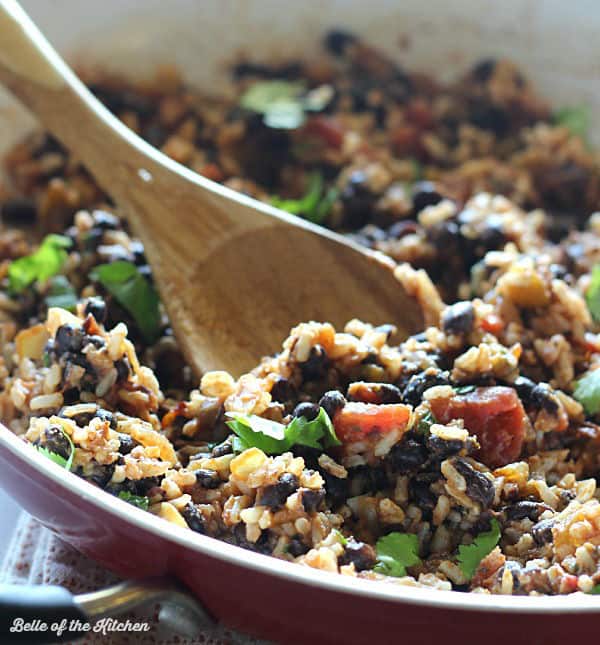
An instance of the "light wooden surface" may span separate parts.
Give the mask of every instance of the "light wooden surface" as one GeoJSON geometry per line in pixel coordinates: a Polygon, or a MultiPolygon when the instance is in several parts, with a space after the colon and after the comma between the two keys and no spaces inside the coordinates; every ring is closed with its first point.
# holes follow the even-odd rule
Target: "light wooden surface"
{"type": "Polygon", "coordinates": [[[337,235],[220,186],[173,162],[134,134],[104,108],[77,79],[14,1],[0,1],[0,79],[84,164],[125,213],[134,231],[143,241],[154,276],[177,337],[188,359],[197,372],[218,368],[239,374],[256,364],[262,355],[276,352],[292,326],[303,320],[330,321],[339,326],[355,316],[374,323],[394,322],[404,334],[420,327],[419,309],[393,277],[389,264],[337,235]]]}

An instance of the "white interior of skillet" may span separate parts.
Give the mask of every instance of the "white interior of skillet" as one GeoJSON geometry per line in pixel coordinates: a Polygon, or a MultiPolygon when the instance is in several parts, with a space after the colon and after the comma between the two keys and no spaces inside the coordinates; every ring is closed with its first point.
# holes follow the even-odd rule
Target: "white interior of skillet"
{"type": "MultiPolygon", "coordinates": [[[[491,0],[434,0],[374,0],[368,3],[356,0],[200,0],[105,0],[98,2],[75,0],[22,0],[22,4],[56,47],[76,60],[92,61],[133,74],[149,75],[156,64],[167,61],[179,65],[188,80],[213,92],[224,86],[224,64],[241,51],[262,60],[289,56],[314,57],[320,53],[320,38],[327,27],[346,26],[384,50],[408,68],[430,72],[447,79],[465,70],[473,61],[485,56],[507,56],[517,61],[555,106],[589,103],[595,115],[600,114],[600,48],[596,45],[600,26],[600,7],[595,0],[579,0],[569,3],[558,0],[513,0],[495,3],[491,0]]],[[[32,125],[19,108],[0,94],[0,152],[32,125]]],[[[592,137],[600,144],[600,136],[592,137]]]]}
{"type": "MultiPolygon", "coordinates": [[[[452,78],[481,57],[507,56],[515,60],[555,106],[588,103],[594,115],[600,114],[600,49],[596,45],[600,26],[600,6],[593,0],[565,3],[560,0],[514,0],[497,3],[487,0],[456,0],[452,2],[413,0],[381,0],[369,3],[350,0],[305,0],[293,3],[282,0],[104,0],[100,2],[73,0],[23,0],[22,4],[56,47],[75,61],[93,62],[134,75],[149,75],[156,64],[167,62],[180,66],[189,81],[214,93],[224,87],[226,63],[242,52],[261,60],[293,56],[313,58],[320,53],[320,37],[332,25],[349,28],[384,50],[408,68],[434,73],[437,77],[452,78]]],[[[125,509],[130,520],[142,527],[198,550],[232,561],[337,590],[465,609],[498,609],[516,611],[596,610],[594,598],[491,598],[379,585],[358,581],[351,585],[340,577],[312,571],[260,556],[160,523],[144,513],[125,509]]],[[[18,105],[0,92],[0,154],[34,124],[18,105]]],[[[123,510],[103,495],[89,496],[90,485],[78,479],[70,484],[84,498],[123,516],[123,510]]],[[[34,453],[28,456],[46,476],[59,479],[66,475],[34,453]]],[[[0,427],[0,440],[21,458],[27,448],[0,427]]],[[[591,136],[600,144],[600,136],[591,136]]]]}

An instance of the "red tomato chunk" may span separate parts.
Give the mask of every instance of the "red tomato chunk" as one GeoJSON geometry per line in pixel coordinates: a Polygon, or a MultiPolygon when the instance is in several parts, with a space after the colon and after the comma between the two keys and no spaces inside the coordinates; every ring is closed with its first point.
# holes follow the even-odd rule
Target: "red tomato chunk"
{"type": "Polygon", "coordinates": [[[396,429],[405,430],[410,417],[410,407],[402,404],[376,404],[357,402],[349,402],[340,410],[336,413],[333,421],[336,434],[341,441],[345,443],[361,441],[373,435],[380,436],[396,429]]]}
{"type": "Polygon", "coordinates": [[[503,466],[518,459],[520,455],[525,434],[525,412],[518,396],[512,388],[497,386],[493,387],[481,387],[469,393],[448,398],[430,399],[431,411],[438,422],[445,424],[452,420],[463,419],[465,427],[478,438],[481,448],[476,457],[491,468],[503,466]]]}

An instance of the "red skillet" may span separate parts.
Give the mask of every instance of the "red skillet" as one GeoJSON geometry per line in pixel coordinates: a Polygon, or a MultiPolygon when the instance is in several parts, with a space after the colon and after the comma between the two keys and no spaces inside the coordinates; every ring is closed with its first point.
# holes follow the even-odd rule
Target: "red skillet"
{"type": "MultiPolygon", "coordinates": [[[[232,628],[281,643],[351,643],[370,645],[374,643],[467,643],[480,640],[488,645],[521,643],[545,645],[592,636],[599,628],[600,603],[596,597],[579,594],[557,597],[529,597],[497,596],[438,591],[348,578],[260,555],[173,525],[114,497],[53,463],[4,427],[0,425],[0,484],[32,515],[73,547],[126,579],[170,576],[182,582],[214,618],[232,628]]],[[[29,617],[54,615],[79,616],[86,612],[66,594],[50,596],[40,605],[39,596],[21,595],[21,610],[29,617]]],[[[0,587],[0,616],[16,609],[9,593],[0,587]]]]}

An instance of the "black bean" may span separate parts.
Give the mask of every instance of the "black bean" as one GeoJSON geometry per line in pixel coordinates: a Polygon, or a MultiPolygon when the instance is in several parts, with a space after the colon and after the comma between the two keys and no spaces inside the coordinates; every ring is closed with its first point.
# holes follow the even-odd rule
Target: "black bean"
{"type": "Polygon", "coordinates": [[[528,500],[521,500],[512,505],[507,507],[505,511],[507,519],[510,521],[519,521],[527,518],[533,522],[537,521],[542,513],[550,508],[545,504],[528,500]]]}
{"type": "Polygon", "coordinates": [[[482,129],[491,131],[499,137],[504,136],[508,131],[510,127],[510,118],[506,110],[497,106],[481,101],[476,101],[470,109],[469,119],[472,124],[482,129]]]}
{"type": "Polygon", "coordinates": [[[533,381],[524,376],[520,376],[515,379],[514,384],[512,384],[522,402],[526,405],[530,404],[532,401],[533,393],[535,389],[536,385],[533,381]]]}
{"type": "Polygon", "coordinates": [[[392,334],[396,331],[396,327],[394,325],[390,324],[383,324],[374,328],[373,332],[384,333],[386,334],[387,339],[389,339],[392,334]]]}
{"type": "Polygon", "coordinates": [[[393,471],[401,475],[412,473],[417,471],[424,465],[428,458],[427,450],[424,445],[410,438],[405,438],[390,450],[388,457],[389,462],[393,471]]]}
{"type": "Polygon", "coordinates": [[[93,468],[84,477],[88,480],[103,488],[108,484],[114,473],[115,464],[102,465],[98,464],[94,464],[93,468]]]}
{"type": "Polygon", "coordinates": [[[348,46],[353,44],[357,41],[356,36],[349,32],[342,30],[335,29],[328,32],[325,37],[324,44],[326,50],[337,56],[342,56],[348,46]]]}
{"type": "Polygon", "coordinates": [[[421,510],[425,520],[429,520],[437,503],[437,496],[432,493],[430,489],[430,482],[417,478],[409,480],[409,493],[411,498],[421,510]]]}
{"type": "Polygon", "coordinates": [[[461,458],[455,458],[452,464],[454,467],[465,480],[466,484],[466,493],[470,498],[479,503],[483,509],[489,508],[493,502],[495,497],[495,490],[493,481],[480,472],[474,469],[469,462],[461,458]]]}
{"type": "Polygon", "coordinates": [[[120,443],[119,452],[123,455],[129,454],[138,443],[138,442],[134,440],[131,436],[125,433],[119,433],[119,439],[120,443]]]}
{"type": "Polygon", "coordinates": [[[295,537],[290,539],[290,541],[287,546],[287,552],[294,557],[298,557],[307,553],[310,549],[310,547],[303,543],[300,537],[295,537]]]}
{"type": "Polygon", "coordinates": [[[347,401],[346,400],[342,393],[336,390],[332,390],[325,393],[319,401],[319,406],[323,408],[331,420],[335,415],[335,414],[345,406],[347,401]]]}
{"type": "Polygon", "coordinates": [[[294,399],[297,395],[297,391],[295,387],[288,379],[281,377],[276,381],[271,390],[271,396],[273,401],[282,403],[286,403],[294,399]]]}
{"type": "Polygon", "coordinates": [[[477,63],[473,68],[471,73],[474,79],[480,82],[484,83],[488,81],[494,73],[497,63],[495,59],[490,58],[484,59],[477,63]]]}
{"type": "Polygon", "coordinates": [[[37,213],[37,209],[35,203],[32,199],[23,197],[15,197],[8,200],[3,203],[0,212],[2,217],[7,223],[16,224],[30,224],[36,219],[37,213]]]}
{"type": "Polygon", "coordinates": [[[145,256],[145,252],[143,243],[138,240],[132,240],[129,249],[134,258],[134,262],[137,266],[147,264],[145,256]]]}
{"type": "Polygon", "coordinates": [[[412,200],[414,212],[416,215],[425,208],[431,206],[438,204],[443,198],[441,194],[438,192],[434,183],[427,181],[421,181],[414,184],[412,191],[412,200]]]}
{"type": "Polygon", "coordinates": [[[556,414],[560,408],[560,404],[556,395],[550,386],[546,383],[538,383],[534,388],[531,394],[531,400],[532,404],[539,408],[544,410],[550,414],[556,414]]]}
{"type": "Polygon", "coordinates": [[[102,243],[104,236],[104,230],[98,227],[94,227],[82,234],[81,239],[83,246],[84,250],[91,251],[96,250],[98,246],[102,243]]]}
{"type": "Polygon", "coordinates": [[[376,554],[375,550],[371,545],[361,542],[348,541],[343,554],[340,558],[339,563],[341,565],[345,565],[354,564],[355,570],[358,571],[372,569],[376,562],[376,554]]]}
{"type": "Polygon", "coordinates": [[[434,435],[431,435],[426,438],[426,445],[432,459],[436,461],[441,461],[459,453],[468,446],[462,441],[457,439],[451,440],[446,440],[434,435]]]}
{"type": "Polygon", "coordinates": [[[475,317],[474,307],[470,301],[460,301],[446,308],[442,315],[442,326],[445,334],[466,335],[472,331],[475,317]]]}
{"type": "Polygon", "coordinates": [[[344,221],[344,226],[351,229],[355,229],[365,225],[369,220],[377,198],[368,186],[366,176],[362,171],[356,170],[350,176],[347,183],[341,191],[339,197],[343,207],[344,221]]]}
{"type": "Polygon", "coordinates": [[[156,147],[161,147],[165,142],[167,138],[168,134],[164,127],[160,124],[156,122],[149,125],[142,133],[144,138],[152,145],[156,147]]]}
{"type": "Polygon", "coordinates": [[[421,403],[424,392],[429,388],[440,385],[450,385],[449,374],[438,369],[432,368],[428,368],[427,370],[411,377],[403,391],[403,401],[406,403],[415,407],[421,403]]]}
{"type": "Polygon", "coordinates": [[[87,342],[92,344],[95,347],[99,349],[104,347],[106,344],[105,339],[100,336],[96,335],[91,335],[86,338],[87,342]]]}
{"type": "Polygon", "coordinates": [[[387,236],[394,239],[400,239],[405,236],[417,233],[420,229],[419,225],[415,221],[411,220],[402,220],[397,222],[396,222],[389,227],[387,231],[387,236]]]}
{"type": "Polygon", "coordinates": [[[200,468],[194,471],[194,473],[196,476],[196,481],[202,488],[211,489],[217,488],[221,483],[221,479],[216,471],[209,469],[200,468]]]}
{"type": "Polygon", "coordinates": [[[291,473],[283,473],[279,478],[277,483],[264,487],[258,494],[257,504],[267,506],[273,509],[283,506],[288,497],[297,490],[299,483],[298,478],[291,473]]]}
{"type": "Polygon", "coordinates": [[[385,383],[358,383],[350,385],[347,395],[349,400],[356,401],[363,401],[380,404],[389,404],[400,403],[402,400],[402,394],[399,388],[394,385],[385,383]]]}
{"type": "Polygon", "coordinates": [[[316,345],[311,348],[309,356],[306,361],[299,364],[304,380],[318,380],[324,378],[324,377],[329,366],[329,360],[325,351],[320,345],[316,345]]]}
{"type": "Polygon", "coordinates": [[[302,502],[304,509],[307,513],[317,511],[319,507],[325,498],[326,494],[324,489],[315,489],[301,488],[300,490],[302,502]]]}
{"type": "Polygon", "coordinates": [[[66,405],[71,405],[75,403],[79,400],[79,391],[76,387],[72,387],[67,389],[63,393],[63,400],[66,405]]]}
{"type": "Polygon", "coordinates": [[[126,90],[121,93],[122,110],[131,110],[143,118],[148,118],[155,112],[155,102],[150,98],[132,91],[130,90],[126,90]]]}
{"type": "Polygon", "coordinates": [[[115,367],[117,371],[118,380],[121,381],[125,380],[129,377],[130,373],[130,368],[129,363],[127,359],[120,359],[115,362],[115,367]]]}
{"type": "Polygon", "coordinates": [[[186,505],[182,511],[182,515],[188,526],[192,531],[204,534],[206,533],[206,522],[204,517],[196,505],[191,502],[186,505]]]}
{"type": "Polygon", "coordinates": [[[325,488],[326,494],[332,507],[336,507],[345,502],[348,496],[349,484],[348,478],[338,478],[331,475],[328,472],[320,470],[319,472],[325,481],[325,488]]]}
{"type": "Polygon", "coordinates": [[[94,226],[100,229],[105,230],[114,230],[119,228],[120,222],[118,218],[114,215],[106,211],[100,210],[96,210],[92,212],[92,216],[94,221],[94,226]]]}
{"type": "Polygon", "coordinates": [[[319,415],[320,407],[316,404],[308,402],[303,402],[298,404],[295,408],[293,412],[293,417],[304,417],[308,421],[312,421],[319,415]]]}
{"type": "Polygon", "coordinates": [[[98,408],[94,416],[104,421],[108,422],[111,429],[116,430],[117,428],[117,420],[113,413],[107,410],[102,408],[98,408]]]}
{"type": "Polygon", "coordinates": [[[532,527],[531,532],[536,544],[541,546],[547,543],[553,542],[553,537],[552,528],[554,524],[554,519],[546,519],[538,522],[532,527]]]}
{"type": "Polygon", "coordinates": [[[84,333],[82,329],[69,324],[64,324],[59,327],[56,332],[54,346],[56,354],[60,356],[68,352],[76,353],[82,349],[84,340],[84,333]]]}
{"type": "Polygon", "coordinates": [[[211,452],[211,456],[216,457],[220,457],[229,454],[233,453],[233,448],[231,440],[229,438],[222,442],[223,443],[218,444],[213,447],[211,452]]]}
{"type": "Polygon", "coordinates": [[[59,455],[65,459],[69,459],[71,452],[71,446],[67,437],[61,428],[55,425],[50,425],[43,433],[43,437],[44,441],[39,444],[49,451],[58,455],[59,455]]]}
{"type": "Polygon", "coordinates": [[[254,542],[250,542],[246,537],[246,525],[243,523],[237,523],[233,530],[233,537],[236,544],[241,547],[254,552],[265,554],[271,554],[275,543],[274,537],[269,530],[262,531],[260,537],[254,542]]]}

